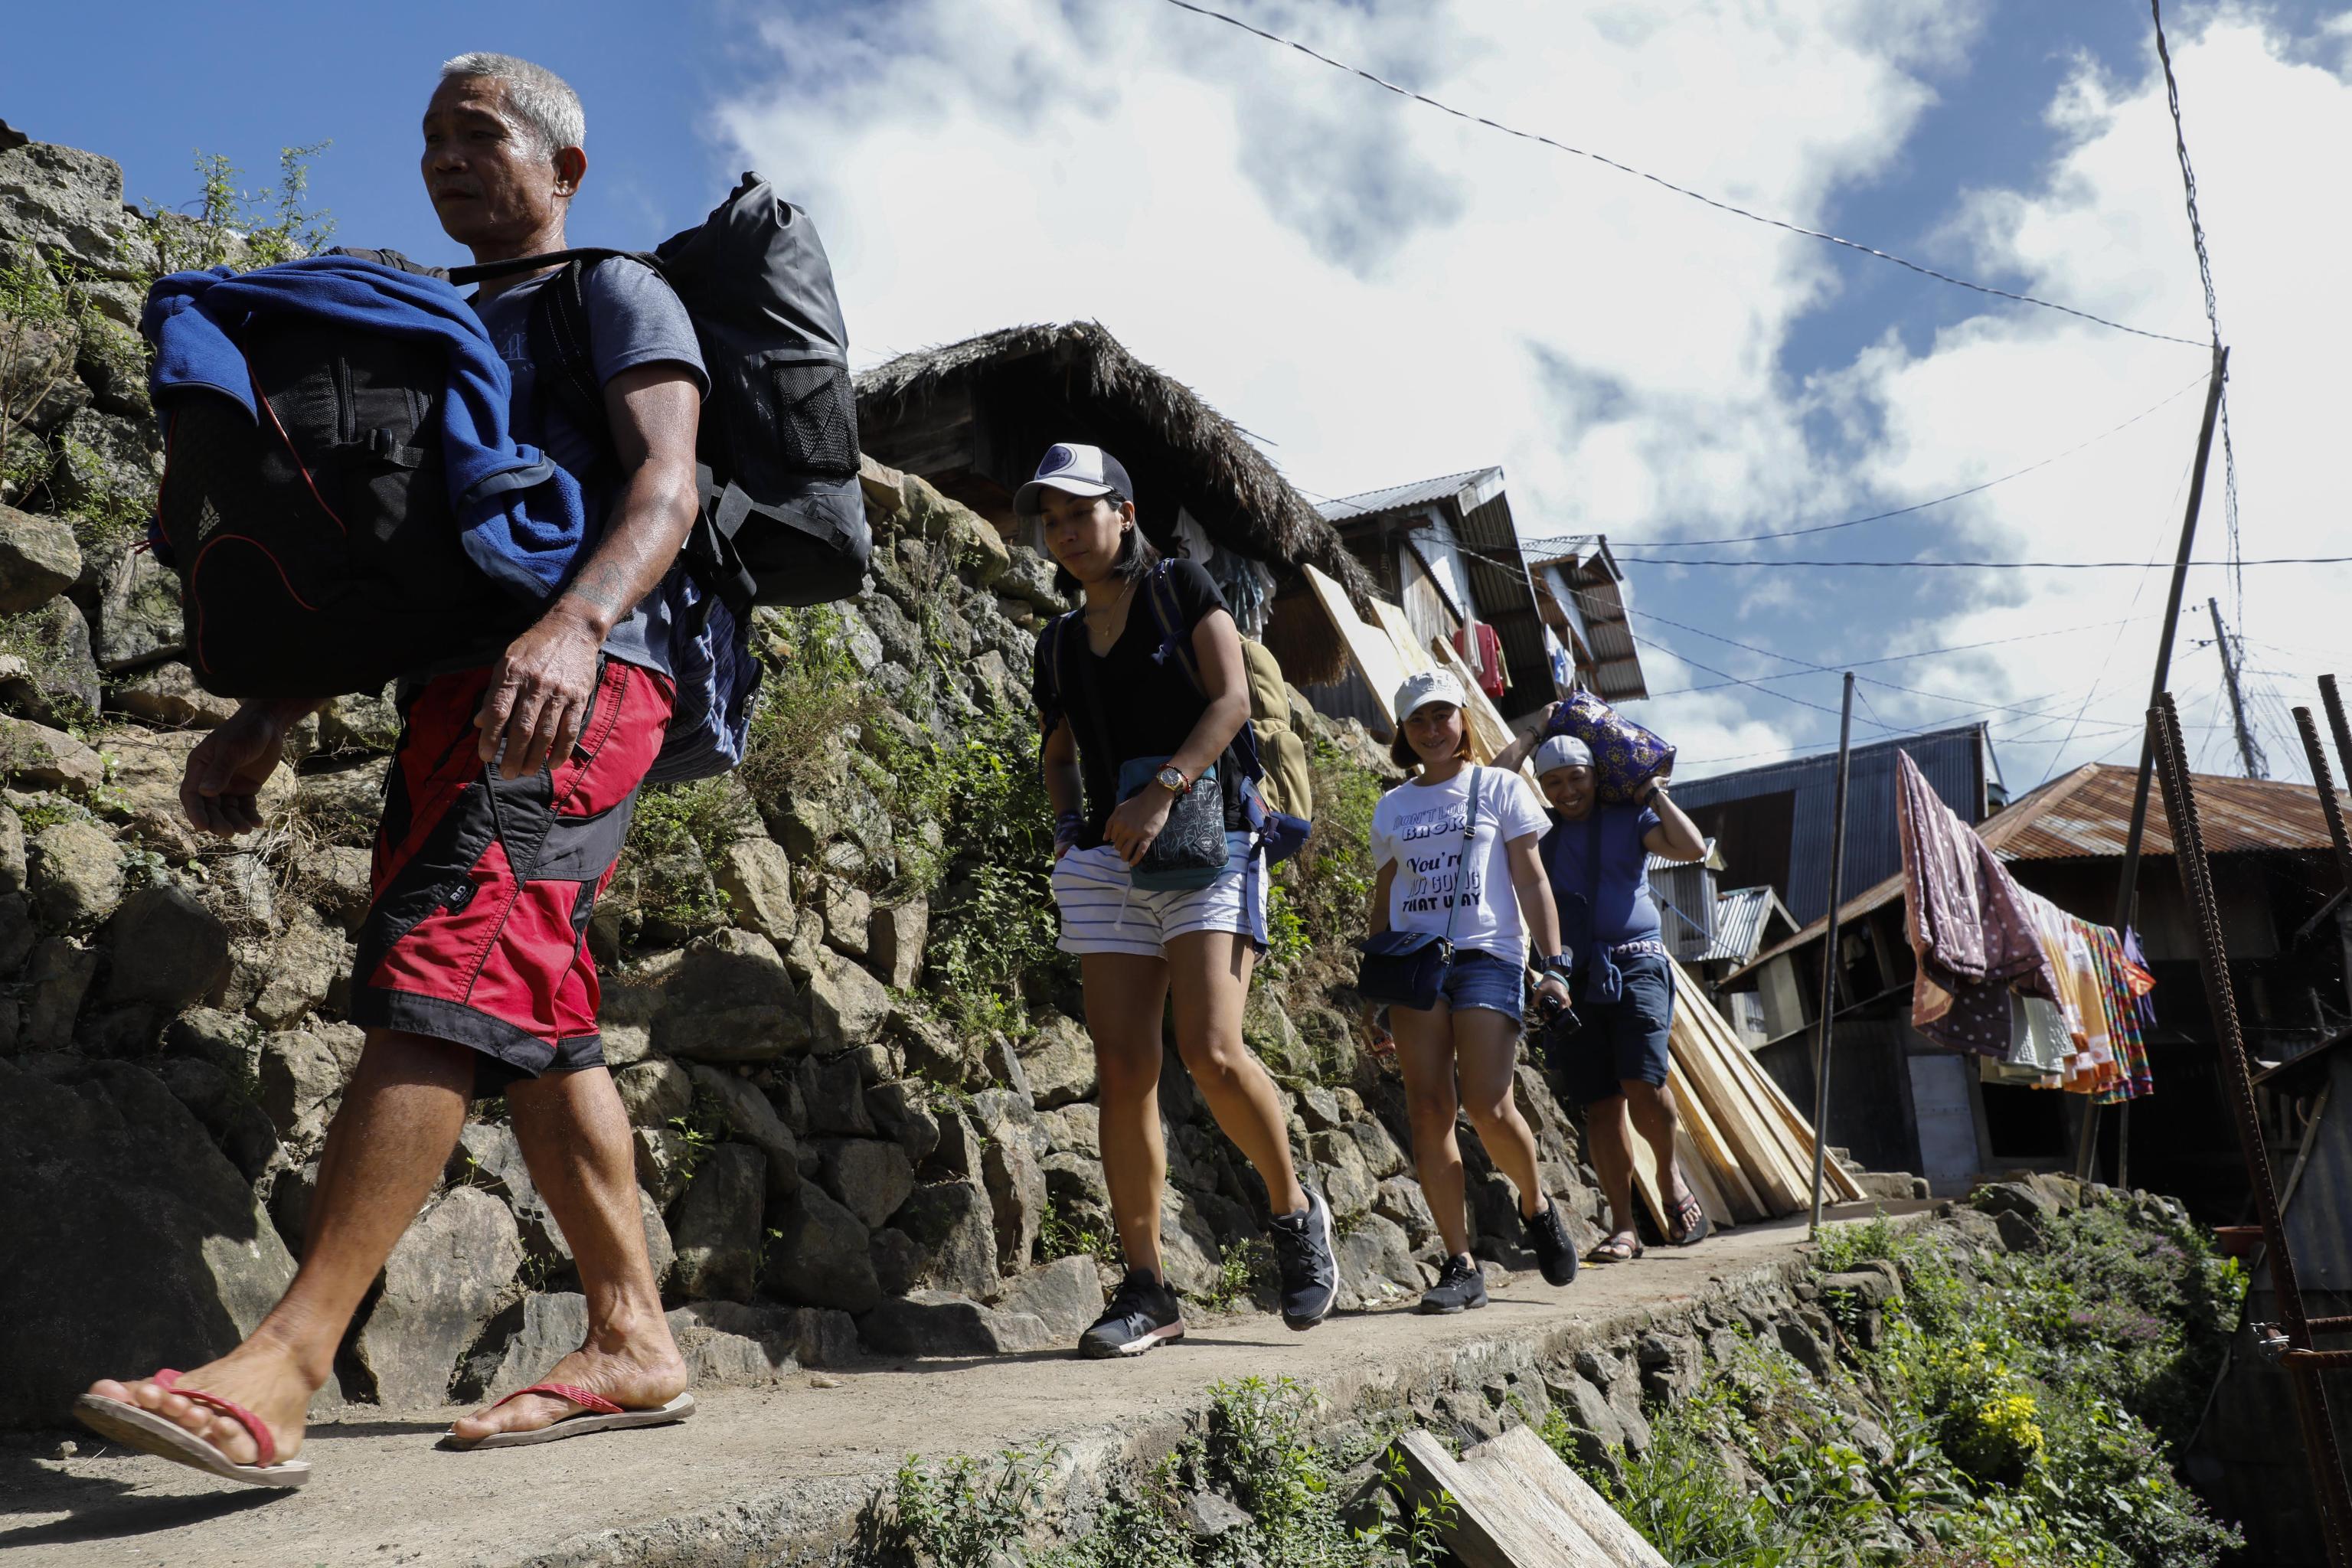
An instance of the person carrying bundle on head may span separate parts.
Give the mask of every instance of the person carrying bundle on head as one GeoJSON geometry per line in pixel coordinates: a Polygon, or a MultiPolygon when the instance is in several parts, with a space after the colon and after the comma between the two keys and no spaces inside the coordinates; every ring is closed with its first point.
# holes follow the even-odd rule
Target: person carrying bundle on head
{"type": "Polygon", "coordinates": [[[1557,904],[1563,942],[1573,957],[1573,1014],[1547,1034],[1551,1063],[1585,1112],[1590,1152],[1610,1207],[1611,1234],[1585,1255],[1589,1263],[1630,1261],[1643,1253],[1633,1211],[1634,1158],[1650,1160],[1667,1215],[1666,1240],[1688,1246],[1706,1237],[1711,1224],[1675,1166],[1677,1113],[1667,1079],[1675,976],[1645,875],[1647,856],[1690,861],[1705,854],[1704,837],[1669,796],[1663,775],[1645,781],[1636,804],[1603,804],[1598,799],[1593,753],[1585,742],[1569,734],[1516,743],[1496,763],[1513,767],[1531,746],[1538,784],[1554,816],[1538,851],[1557,904]]]}

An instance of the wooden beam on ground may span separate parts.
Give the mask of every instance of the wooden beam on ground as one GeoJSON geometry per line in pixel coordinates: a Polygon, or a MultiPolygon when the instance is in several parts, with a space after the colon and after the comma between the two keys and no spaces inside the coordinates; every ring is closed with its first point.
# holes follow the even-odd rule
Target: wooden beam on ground
{"type": "Polygon", "coordinates": [[[1444,1443],[1426,1431],[1417,1429],[1401,1436],[1393,1449],[1402,1458],[1406,1508],[1426,1505],[1437,1523],[1439,1538],[1465,1568],[1633,1568],[1596,1542],[1575,1519],[1520,1479],[1507,1465],[1468,1465],[1455,1459],[1444,1443]]]}
{"type": "Polygon", "coordinates": [[[1492,1467],[1505,1468],[1575,1521],[1591,1540],[1623,1568],[1670,1568],[1668,1561],[1572,1468],[1566,1464],[1531,1427],[1522,1425],[1464,1452],[1463,1463],[1467,1468],[1492,1467]]]}

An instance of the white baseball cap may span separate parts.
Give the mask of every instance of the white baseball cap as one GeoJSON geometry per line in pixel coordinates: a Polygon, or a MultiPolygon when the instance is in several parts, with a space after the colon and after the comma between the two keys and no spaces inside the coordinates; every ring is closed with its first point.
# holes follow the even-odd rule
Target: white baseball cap
{"type": "Polygon", "coordinates": [[[1430,670],[1410,676],[1397,689],[1392,705],[1396,721],[1402,724],[1420,709],[1433,703],[1445,703],[1460,708],[1466,705],[1466,694],[1460,681],[1447,670],[1430,670]]]}
{"type": "Polygon", "coordinates": [[[1563,734],[1549,738],[1541,744],[1535,755],[1534,770],[1538,776],[1564,768],[1593,766],[1593,756],[1588,744],[1577,737],[1563,734]]]}
{"type": "Polygon", "coordinates": [[[1116,494],[1129,501],[1136,500],[1131,481],[1122,464],[1097,446],[1057,442],[1046,451],[1031,479],[1017,490],[1013,503],[1016,517],[1028,521],[1041,514],[1043,491],[1052,489],[1087,499],[1116,494]]]}

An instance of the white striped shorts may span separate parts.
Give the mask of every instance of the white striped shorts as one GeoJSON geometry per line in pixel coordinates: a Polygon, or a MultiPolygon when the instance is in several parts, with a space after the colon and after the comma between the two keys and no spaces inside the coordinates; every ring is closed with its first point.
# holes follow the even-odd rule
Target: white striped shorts
{"type": "Polygon", "coordinates": [[[1265,929],[1265,868],[1251,867],[1252,834],[1227,832],[1229,859],[1225,871],[1205,889],[1153,891],[1134,889],[1129,868],[1110,845],[1067,853],[1053,867],[1052,888],[1061,921],[1060,950],[1077,954],[1116,952],[1163,958],[1168,941],[1198,931],[1251,933],[1265,929]]]}

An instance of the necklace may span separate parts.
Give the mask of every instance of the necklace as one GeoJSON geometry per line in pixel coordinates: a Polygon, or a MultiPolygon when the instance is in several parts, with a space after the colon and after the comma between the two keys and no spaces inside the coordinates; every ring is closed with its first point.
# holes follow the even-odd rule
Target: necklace
{"type": "Polygon", "coordinates": [[[1132,590],[1133,583],[1131,579],[1124,583],[1118,596],[1107,604],[1097,605],[1090,601],[1084,607],[1084,617],[1090,634],[1108,626],[1110,616],[1123,607],[1132,590]]]}

